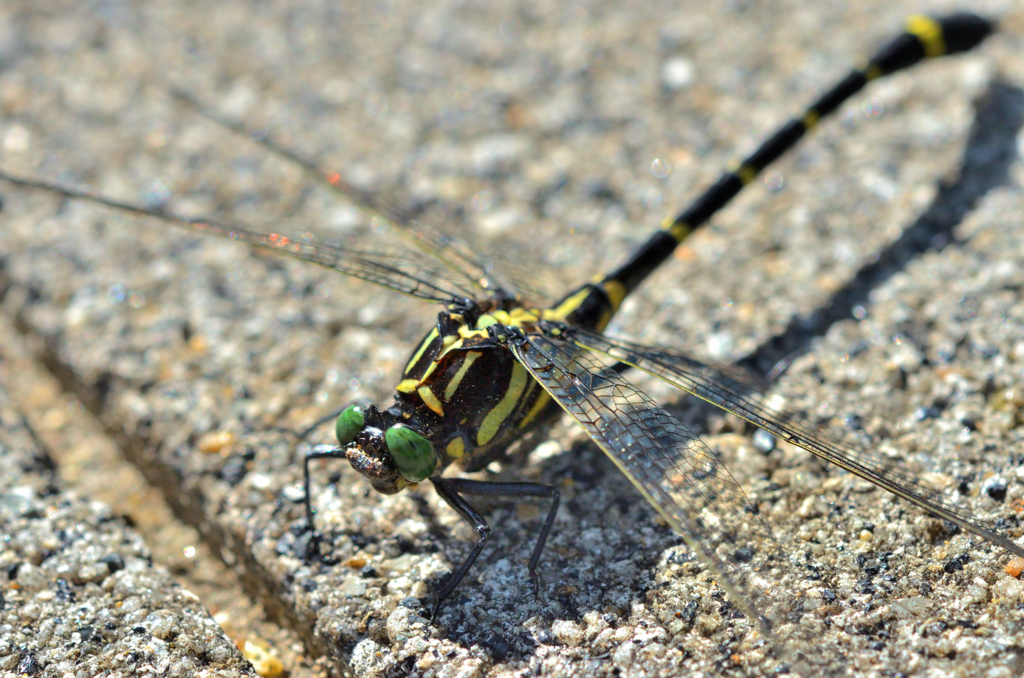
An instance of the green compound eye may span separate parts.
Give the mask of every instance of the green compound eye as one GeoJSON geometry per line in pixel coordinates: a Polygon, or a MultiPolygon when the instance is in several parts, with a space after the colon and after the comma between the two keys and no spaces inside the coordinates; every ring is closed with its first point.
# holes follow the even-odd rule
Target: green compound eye
{"type": "Polygon", "coordinates": [[[362,407],[353,405],[346,408],[339,416],[336,422],[336,436],[340,446],[345,446],[352,442],[362,429],[365,423],[365,419],[362,407]]]}
{"type": "Polygon", "coordinates": [[[415,431],[403,425],[399,424],[388,429],[385,433],[385,440],[387,447],[393,458],[401,476],[409,482],[419,482],[429,477],[437,466],[437,460],[432,444],[426,438],[415,431]]]}

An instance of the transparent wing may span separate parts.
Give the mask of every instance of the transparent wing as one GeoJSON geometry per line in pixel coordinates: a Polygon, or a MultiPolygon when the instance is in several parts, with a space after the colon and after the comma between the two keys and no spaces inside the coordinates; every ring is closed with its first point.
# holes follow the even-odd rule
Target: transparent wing
{"type": "Polygon", "coordinates": [[[308,159],[265,136],[257,138],[249,134],[244,124],[211,111],[187,92],[169,85],[170,93],[205,118],[266,148],[271,152],[285,158],[299,166],[315,181],[329,190],[340,194],[388,226],[419,250],[430,255],[447,268],[451,274],[474,288],[474,295],[481,294],[521,299],[525,292],[535,304],[546,301],[546,294],[535,290],[520,281],[514,281],[497,270],[487,258],[479,255],[469,244],[455,237],[434,231],[420,222],[411,219],[394,205],[374,194],[358,187],[345,180],[339,172],[323,170],[308,159]]]}
{"type": "Polygon", "coordinates": [[[678,420],[587,351],[550,335],[528,334],[522,342],[511,341],[513,353],[547,391],[583,428],[714,573],[717,581],[748,618],[759,620],[765,633],[770,634],[760,613],[758,580],[749,562],[755,554],[766,554],[780,566],[783,561],[776,557],[778,547],[766,525],[760,520],[738,484],[715,453],[678,420]]]}
{"type": "Polygon", "coordinates": [[[138,215],[152,217],[198,233],[243,242],[255,248],[272,251],[327,268],[416,298],[444,303],[455,297],[475,297],[481,289],[464,275],[457,275],[447,268],[414,253],[395,248],[372,250],[317,242],[310,239],[294,239],[277,233],[265,234],[201,219],[189,219],[166,212],[112,199],[45,181],[24,178],[0,172],[0,178],[16,185],[43,190],[68,198],[82,200],[138,215]]]}
{"type": "Polygon", "coordinates": [[[949,521],[1019,556],[1024,556],[1024,549],[1008,539],[974,522],[964,511],[942,503],[934,491],[919,485],[908,473],[864,451],[832,441],[794,422],[800,415],[772,409],[761,395],[715,369],[687,356],[664,349],[645,346],[614,339],[576,328],[565,328],[564,335],[578,347],[605,355],[612,359],[635,367],[661,379],[709,403],[738,416],[758,427],[902,498],[939,517],[949,521]]]}

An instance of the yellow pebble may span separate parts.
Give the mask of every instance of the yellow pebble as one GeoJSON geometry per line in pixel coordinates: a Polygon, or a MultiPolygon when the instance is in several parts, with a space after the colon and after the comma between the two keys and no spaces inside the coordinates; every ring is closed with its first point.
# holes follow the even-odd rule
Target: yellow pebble
{"type": "Polygon", "coordinates": [[[218,453],[231,446],[235,442],[235,437],[232,433],[224,431],[214,431],[203,435],[198,442],[198,449],[202,452],[207,454],[218,453]]]}
{"type": "Polygon", "coordinates": [[[245,641],[242,651],[243,655],[251,662],[257,674],[264,678],[279,678],[285,671],[282,663],[262,640],[251,638],[245,641]]]}

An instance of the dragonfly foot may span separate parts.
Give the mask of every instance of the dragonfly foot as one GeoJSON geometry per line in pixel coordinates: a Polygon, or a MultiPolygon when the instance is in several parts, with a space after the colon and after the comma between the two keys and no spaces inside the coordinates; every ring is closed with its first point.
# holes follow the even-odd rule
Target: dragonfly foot
{"type": "Polygon", "coordinates": [[[307,529],[306,534],[307,542],[305,552],[305,561],[307,565],[311,564],[315,561],[323,559],[321,549],[322,535],[317,529],[307,529]]]}
{"type": "Polygon", "coordinates": [[[439,611],[444,600],[443,598],[437,598],[434,603],[431,609],[429,618],[431,625],[438,626],[437,622],[438,616],[439,611]]]}
{"type": "Polygon", "coordinates": [[[541,603],[541,589],[542,581],[540,575],[536,571],[532,570],[529,572],[530,586],[530,591],[532,594],[534,602],[541,603]]]}

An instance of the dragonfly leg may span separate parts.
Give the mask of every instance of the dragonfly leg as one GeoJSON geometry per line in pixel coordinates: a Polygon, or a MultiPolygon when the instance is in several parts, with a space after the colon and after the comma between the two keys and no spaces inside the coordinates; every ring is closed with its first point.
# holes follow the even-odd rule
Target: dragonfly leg
{"type": "Polygon", "coordinates": [[[536,570],[543,549],[552,528],[560,501],[560,494],[556,486],[534,483],[479,481],[454,478],[433,480],[437,493],[469,523],[474,527],[480,537],[469,556],[456,570],[437,596],[432,617],[436,619],[436,614],[441,604],[460,584],[479,555],[491,531],[485,520],[459,493],[483,496],[528,497],[549,498],[551,503],[529,561],[528,568],[535,594],[539,592],[539,582],[536,570]]]}
{"type": "Polygon", "coordinates": [[[307,563],[320,555],[320,542],[321,536],[314,523],[314,511],[311,497],[310,462],[316,459],[331,459],[346,458],[345,448],[327,445],[319,445],[309,449],[306,453],[303,464],[304,478],[304,497],[306,521],[306,528],[310,533],[310,540],[306,555],[307,563]]]}

